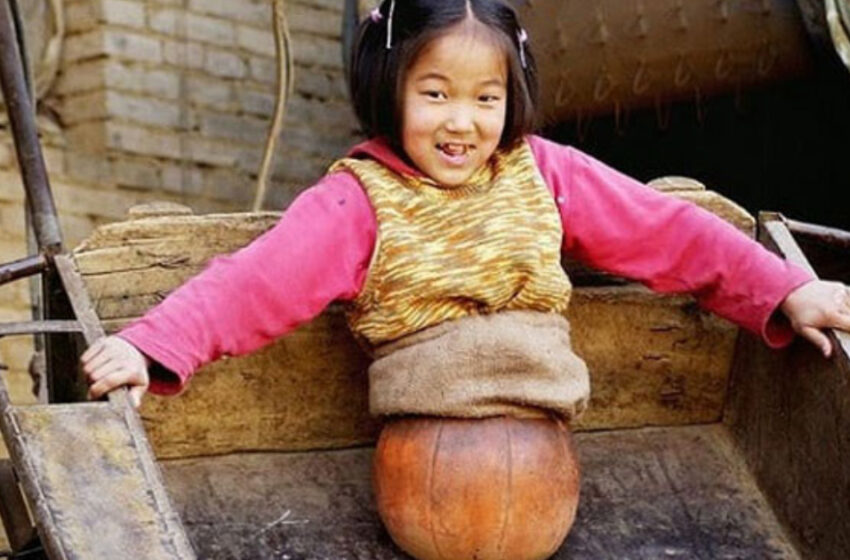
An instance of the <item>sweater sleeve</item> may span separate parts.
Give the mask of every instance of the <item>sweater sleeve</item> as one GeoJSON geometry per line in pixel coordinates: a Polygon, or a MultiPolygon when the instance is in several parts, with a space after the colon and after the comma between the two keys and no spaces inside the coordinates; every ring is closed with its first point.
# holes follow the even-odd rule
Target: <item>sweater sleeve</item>
{"type": "Polygon", "coordinates": [[[556,200],[564,229],[563,250],[589,266],[638,281],[659,292],[692,294],[702,307],[760,335],[770,347],[780,347],[789,344],[795,334],[778,308],[791,291],[812,279],[808,272],[776,256],[720,218],[696,205],[656,191],[614,170],[580,151],[538,138],[532,138],[531,143],[541,172],[556,200]]]}
{"type": "Polygon", "coordinates": [[[130,342],[156,363],[151,370],[151,393],[174,394],[181,390],[197,368],[224,355],[242,355],[258,349],[316,316],[333,300],[353,300],[361,290],[375,243],[376,221],[367,196],[353,176],[344,172],[330,175],[300,195],[289,207],[274,227],[247,246],[231,255],[214,258],[201,273],[170,294],[163,302],[121,331],[119,336],[130,342]]]}

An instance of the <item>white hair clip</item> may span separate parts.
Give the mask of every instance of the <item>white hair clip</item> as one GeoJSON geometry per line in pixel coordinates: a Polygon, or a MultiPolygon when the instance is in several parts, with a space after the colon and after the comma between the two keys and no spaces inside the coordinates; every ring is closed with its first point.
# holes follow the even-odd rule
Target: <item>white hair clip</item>
{"type": "Polygon", "coordinates": [[[525,69],[527,68],[527,63],[525,49],[526,44],[528,41],[528,34],[524,28],[520,28],[517,33],[517,37],[519,45],[520,53],[520,59],[522,67],[525,69]]]}
{"type": "Polygon", "coordinates": [[[387,32],[386,49],[391,51],[392,45],[392,33],[393,21],[395,6],[395,0],[391,0],[389,11],[387,26],[387,32]]]}

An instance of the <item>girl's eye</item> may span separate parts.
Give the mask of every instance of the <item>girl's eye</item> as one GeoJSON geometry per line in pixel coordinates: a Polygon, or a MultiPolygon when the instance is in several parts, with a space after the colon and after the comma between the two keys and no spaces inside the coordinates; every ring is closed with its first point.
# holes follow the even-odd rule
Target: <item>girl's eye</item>
{"type": "Polygon", "coordinates": [[[495,95],[483,95],[479,97],[479,101],[486,104],[491,104],[496,102],[500,99],[499,96],[495,95]]]}
{"type": "Polygon", "coordinates": [[[447,97],[443,92],[435,90],[430,90],[423,92],[424,95],[432,99],[446,99],[447,97]]]}

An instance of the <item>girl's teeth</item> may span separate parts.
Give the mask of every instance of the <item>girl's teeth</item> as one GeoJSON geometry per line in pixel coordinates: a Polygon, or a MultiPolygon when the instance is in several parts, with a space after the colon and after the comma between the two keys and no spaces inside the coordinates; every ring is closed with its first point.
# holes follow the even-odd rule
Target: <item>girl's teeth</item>
{"type": "Polygon", "coordinates": [[[450,155],[461,155],[465,154],[467,150],[465,146],[452,145],[442,144],[441,149],[445,152],[450,155]]]}

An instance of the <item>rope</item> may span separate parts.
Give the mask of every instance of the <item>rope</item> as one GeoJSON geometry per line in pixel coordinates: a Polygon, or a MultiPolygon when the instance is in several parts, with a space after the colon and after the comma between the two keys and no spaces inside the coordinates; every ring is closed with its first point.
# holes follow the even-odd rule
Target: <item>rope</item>
{"type": "Polygon", "coordinates": [[[273,23],[277,61],[277,99],[274,113],[266,141],[263,159],[258,177],[255,197],[251,211],[257,212],[261,210],[266,196],[271,168],[274,156],[275,146],[283,125],[286,104],[292,92],[294,80],[294,68],[291,45],[291,40],[284,8],[284,0],[273,0],[273,23]]]}

